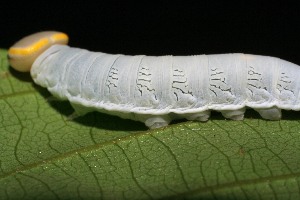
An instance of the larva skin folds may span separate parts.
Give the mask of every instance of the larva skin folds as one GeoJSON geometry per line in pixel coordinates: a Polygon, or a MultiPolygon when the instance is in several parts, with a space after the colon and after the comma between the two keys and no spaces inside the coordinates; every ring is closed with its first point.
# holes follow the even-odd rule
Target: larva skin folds
{"type": "Polygon", "coordinates": [[[90,52],[85,50],[59,45],[54,45],[41,55],[34,63],[31,70],[31,75],[36,83],[47,88],[55,96],[61,99],[69,100],[77,113],[81,115],[94,110],[134,120],[142,121],[149,127],[155,128],[166,125],[172,120],[178,118],[186,118],[190,120],[206,121],[210,114],[207,110],[218,110],[227,118],[238,120],[242,120],[246,106],[256,109],[264,118],[277,120],[281,118],[280,108],[299,110],[297,79],[296,74],[300,72],[300,68],[294,64],[272,57],[237,54],[205,55],[195,56],[163,56],[159,57],[137,56],[114,55],[90,52]]]}
{"type": "Polygon", "coordinates": [[[33,79],[37,84],[47,88],[57,98],[69,101],[79,116],[92,111],[96,111],[142,122],[150,128],[157,128],[168,125],[173,119],[184,118],[189,120],[204,121],[209,120],[210,110],[216,110],[221,112],[225,118],[242,121],[246,107],[254,108],[264,119],[277,120],[281,118],[281,109],[292,110],[300,110],[299,93],[300,84],[296,76],[300,73],[300,67],[294,64],[274,57],[240,54],[199,55],[195,56],[148,56],[140,55],[136,56],[116,55],[92,52],[63,45],[53,45],[40,55],[34,62],[30,71],[33,79]]]}

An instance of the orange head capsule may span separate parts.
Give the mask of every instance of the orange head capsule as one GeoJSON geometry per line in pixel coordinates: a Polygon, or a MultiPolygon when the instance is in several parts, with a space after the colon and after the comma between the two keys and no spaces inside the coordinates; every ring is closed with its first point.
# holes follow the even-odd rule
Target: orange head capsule
{"type": "Polygon", "coordinates": [[[60,32],[50,31],[44,31],[46,32],[41,32],[33,34],[23,38],[13,45],[8,51],[8,56],[10,65],[16,70],[22,72],[29,72],[33,63],[40,54],[41,54],[47,49],[51,46],[55,44],[61,44],[66,45],[68,42],[68,36],[65,34],[60,32]]]}

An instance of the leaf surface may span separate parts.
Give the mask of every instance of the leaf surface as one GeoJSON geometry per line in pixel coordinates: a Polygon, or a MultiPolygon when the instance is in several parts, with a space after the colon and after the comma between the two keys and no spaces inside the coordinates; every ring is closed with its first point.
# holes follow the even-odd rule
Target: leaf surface
{"type": "Polygon", "coordinates": [[[147,130],[143,124],[99,113],[93,113],[71,120],[67,117],[74,111],[68,102],[53,101],[49,100],[50,95],[47,90],[34,84],[29,74],[17,73],[9,67],[6,59],[7,51],[2,49],[0,55],[0,199],[171,199],[217,199],[221,198],[230,199],[300,199],[300,128],[298,112],[285,112],[285,118],[280,121],[266,121],[261,119],[253,112],[248,115],[244,121],[233,121],[221,119],[216,113],[207,123],[183,122],[171,125],[165,128],[154,130],[147,130]]]}

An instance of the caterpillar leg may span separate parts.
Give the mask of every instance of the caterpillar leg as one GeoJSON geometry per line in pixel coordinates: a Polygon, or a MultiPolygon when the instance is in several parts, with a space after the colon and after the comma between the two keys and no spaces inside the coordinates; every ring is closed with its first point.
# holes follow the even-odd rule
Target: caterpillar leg
{"type": "Polygon", "coordinates": [[[272,108],[262,109],[255,109],[261,116],[262,118],[272,120],[280,120],[282,115],[281,113],[281,109],[274,107],[270,107],[272,108]]]}
{"type": "Polygon", "coordinates": [[[61,101],[61,100],[53,96],[50,96],[46,98],[47,102],[52,102],[61,101]]]}
{"type": "Polygon", "coordinates": [[[244,114],[246,110],[246,108],[240,108],[242,109],[234,110],[222,110],[221,112],[224,117],[229,119],[236,120],[243,120],[244,118],[244,114]]]}
{"type": "Polygon", "coordinates": [[[71,114],[75,116],[76,114],[77,118],[79,116],[81,116],[93,111],[93,109],[77,104],[71,103],[71,105],[75,111],[75,113],[71,114]]]}
{"type": "Polygon", "coordinates": [[[207,121],[209,118],[211,114],[211,111],[209,110],[204,111],[199,113],[194,113],[186,115],[185,117],[187,120],[196,121],[207,121]]]}
{"type": "Polygon", "coordinates": [[[66,120],[71,121],[75,119],[80,116],[87,114],[89,111],[88,109],[83,107],[83,106],[77,104],[71,103],[72,108],[73,106],[74,112],[66,118],[68,119],[66,120]]]}
{"type": "Polygon", "coordinates": [[[166,116],[154,116],[149,118],[145,120],[145,125],[151,129],[154,129],[166,126],[171,122],[171,120],[169,116],[165,115],[166,116]]]}
{"type": "Polygon", "coordinates": [[[74,112],[67,117],[67,121],[71,121],[77,118],[78,117],[80,116],[75,112],[74,112]]]}

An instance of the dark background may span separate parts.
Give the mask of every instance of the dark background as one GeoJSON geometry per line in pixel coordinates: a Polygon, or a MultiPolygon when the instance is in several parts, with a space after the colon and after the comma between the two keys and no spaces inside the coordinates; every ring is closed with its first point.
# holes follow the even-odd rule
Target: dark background
{"type": "Polygon", "coordinates": [[[0,3],[1,28],[0,33],[0,48],[7,48],[22,37],[35,32],[45,30],[58,30],[68,33],[70,37],[70,45],[83,48],[110,53],[135,54],[162,55],[168,54],[179,55],[226,53],[237,52],[275,56],[300,64],[300,7],[298,3],[283,1],[183,1],[179,3],[175,1],[139,1],[133,2],[121,1],[99,1],[93,2],[83,1],[79,3],[75,1],[56,1],[40,1],[40,3],[29,3],[25,1],[20,2],[0,3]]]}

